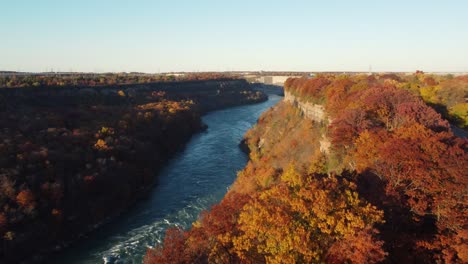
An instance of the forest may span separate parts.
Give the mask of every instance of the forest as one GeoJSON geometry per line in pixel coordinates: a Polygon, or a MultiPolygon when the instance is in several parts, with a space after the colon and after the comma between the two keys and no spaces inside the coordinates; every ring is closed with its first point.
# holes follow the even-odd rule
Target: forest
{"type": "Polygon", "coordinates": [[[256,126],[245,135],[244,145],[249,149],[250,159],[221,202],[202,214],[189,230],[174,228],[168,230],[163,244],[148,249],[145,259],[146,264],[159,263],[468,263],[468,210],[467,139],[455,137],[446,118],[461,127],[466,127],[466,100],[468,80],[466,76],[434,76],[418,72],[411,75],[381,74],[352,76],[324,74],[311,78],[290,78],[285,84],[285,95],[298,101],[323,108],[325,114],[318,120],[309,119],[298,105],[284,100],[261,116],[256,126]]]}
{"type": "Polygon", "coordinates": [[[205,111],[266,100],[266,95],[253,91],[245,81],[216,79],[205,81],[176,82],[164,89],[160,86],[129,87],[72,88],[66,87],[55,89],[44,87],[31,90],[27,88],[0,89],[0,238],[2,245],[0,252],[0,263],[16,263],[27,258],[49,254],[51,250],[59,249],[121,213],[138,199],[143,197],[157,181],[157,172],[174,153],[181,149],[193,134],[205,128],[200,117],[205,111]]]}
{"type": "Polygon", "coordinates": [[[187,81],[220,79],[227,78],[232,78],[236,76],[229,74],[212,72],[198,73],[189,73],[181,75],[171,74],[156,74],[134,73],[75,73],[53,73],[31,74],[23,74],[12,72],[6,72],[3,77],[0,73],[0,88],[48,87],[90,87],[110,85],[140,84],[160,82],[187,81]]]}

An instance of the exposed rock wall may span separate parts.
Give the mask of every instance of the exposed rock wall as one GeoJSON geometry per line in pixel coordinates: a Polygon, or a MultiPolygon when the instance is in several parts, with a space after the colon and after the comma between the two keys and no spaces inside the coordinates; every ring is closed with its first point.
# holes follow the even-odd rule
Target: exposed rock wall
{"type": "Polygon", "coordinates": [[[306,102],[300,101],[297,97],[293,95],[289,92],[285,91],[285,95],[284,100],[294,105],[299,108],[306,117],[315,121],[318,122],[322,123],[326,121],[326,117],[325,113],[324,108],[322,105],[310,103],[311,102],[306,102]]]}
{"type": "MultiPolygon", "coordinates": [[[[326,116],[326,113],[323,105],[310,103],[311,102],[304,102],[299,99],[288,91],[285,91],[284,101],[294,105],[295,107],[299,108],[305,117],[319,123],[324,126],[328,123],[331,123],[331,119],[326,116]]],[[[330,150],[331,143],[324,133],[320,141],[320,150],[324,153],[329,153],[329,148],[330,150]]]]}

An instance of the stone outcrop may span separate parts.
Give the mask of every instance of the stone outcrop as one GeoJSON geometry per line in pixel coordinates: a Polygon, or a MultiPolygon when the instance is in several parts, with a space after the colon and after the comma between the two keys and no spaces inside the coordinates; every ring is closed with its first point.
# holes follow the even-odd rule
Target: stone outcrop
{"type": "MultiPolygon", "coordinates": [[[[289,92],[285,91],[284,101],[289,103],[300,109],[303,115],[307,118],[319,123],[324,126],[325,126],[333,121],[325,115],[326,113],[323,105],[310,103],[311,102],[304,102],[289,92]]],[[[324,153],[329,153],[329,148],[330,150],[331,143],[325,134],[321,134],[322,138],[320,140],[320,150],[324,153]]]]}
{"type": "Polygon", "coordinates": [[[304,115],[306,117],[317,122],[323,123],[326,121],[330,121],[326,119],[325,111],[323,105],[310,103],[311,102],[304,102],[300,100],[295,96],[289,92],[285,91],[285,94],[284,101],[288,102],[292,104],[300,109],[304,115]]]}

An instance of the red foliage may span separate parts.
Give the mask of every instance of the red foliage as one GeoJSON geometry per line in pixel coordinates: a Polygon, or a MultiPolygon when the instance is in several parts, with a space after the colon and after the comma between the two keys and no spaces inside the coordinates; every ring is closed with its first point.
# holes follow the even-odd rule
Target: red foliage
{"type": "Polygon", "coordinates": [[[171,228],[166,231],[164,242],[165,248],[159,247],[155,249],[148,249],[144,259],[144,264],[150,264],[171,263],[176,264],[191,263],[184,254],[186,247],[185,243],[187,236],[182,229],[175,228],[171,228]]]}
{"type": "MultiPolygon", "coordinates": [[[[455,138],[450,131],[448,122],[410,91],[400,88],[405,77],[401,75],[386,75],[350,77],[323,75],[313,78],[288,79],[285,84],[286,92],[300,100],[315,104],[323,103],[332,122],[325,133],[326,127],[302,126],[294,119],[296,111],[289,111],[284,102],[263,116],[254,131],[248,133],[246,141],[251,149],[251,161],[239,175],[232,189],[220,204],[205,212],[190,231],[172,236],[165,247],[148,253],[147,258],[167,263],[172,253],[184,258],[174,262],[215,263],[262,263],[267,262],[286,263],[319,261],[323,258],[330,263],[374,263],[384,261],[388,251],[389,261],[464,263],[468,260],[466,241],[468,237],[467,179],[465,170],[468,166],[467,140],[455,138]],[[320,136],[333,142],[330,153],[312,154],[321,142],[306,140],[320,136]],[[297,157],[295,151],[310,152],[305,161],[297,157]],[[285,168],[286,163],[297,164],[298,171],[285,168]],[[338,160],[343,172],[333,166],[338,160]],[[383,209],[386,223],[381,223],[383,209]],[[303,128],[300,133],[295,132],[299,127],[303,128]],[[319,182],[330,182],[323,186],[319,182]],[[354,192],[356,185],[360,193],[354,192]],[[165,250],[166,246],[175,248],[165,250]]],[[[436,81],[426,78],[424,83],[431,85],[436,81]]]]}
{"type": "Polygon", "coordinates": [[[334,243],[328,251],[327,254],[327,263],[333,264],[350,263],[354,263],[358,264],[363,263],[378,263],[384,260],[387,254],[382,251],[383,241],[376,241],[373,235],[373,230],[365,229],[353,235],[345,236],[345,238],[334,243]]]}
{"type": "Polygon", "coordinates": [[[153,249],[149,249],[144,260],[145,264],[154,263],[204,263],[208,262],[227,263],[234,263],[235,258],[227,249],[232,246],[232,241],[223,239],[223,235],[232,232],[236,230],[237,219],[242,208],[248,200],[249,196],[233,192],[229,192],[220,204],[213,206],[210,211],[206,211],[201,214],[199,222],[195,224],[190,231],[185,232],[176,228],[168,229],[166,233],[166,237],[164,241],[164,246],[160,246],[153,249]]]}
{"type": "MultiPolygon", "coordinates": [[[[447,263],[465,261],[462,235],[467,226],[468,213],[465,205],[467,180],[465,171],[467,167],[466,140],[455,139],[450,132],[449,123],[409,91],[394,87],[392,82],[384,82],[389,79],[393,81],[402,82],[402,77],[395,75],[384,75],[377,79],[372,76],[367,79],[369,89],[348,89],[348,85],[342,80],[330,78],[331,82],[326,87],[316,88],[314,96],[325,96],[325,106],[332,119],[328,133],[333,144],[332,148],[341,155],[347,155],[347,161],[360,172],[371,172],[379,176],[385,186],[385,196],[396,201],[394,205],[401,207],[400,212],[407,214],[398,216],[388,213],[389,221],[393,225],[407,225],[409,218],[415,227],[433,219],[435,229],[423,228],[419,234],[410,234],[413,240],[412,244],[418,243],[430,251],[434,259],[443,260],[447,263]],[[430,240],[421,233],[436,233],[436,239],[430,240]]],[[[461,92],[459,83],[463,79],[458,78],[443,82],[442,88],[448,105],[458,102],[461,92]],[[449,89],[453,85],[459,90],[449,89]]],[[[303,96],[302,80],[289,80],[287,90],[303,96]]],[[[436,81],[431,77],[425,77],[425,85],[437,85],[436,81]]],[[[344,249],[336,249],[338,263],[344,260],[338,256],[344,249]]],[[[417,75],[424,74],[418,70],[417,75]]],[[[385,211],[391,209],[384,206],[385,211]]]]}
{"type": "Polygon", "coordinates": [[[425,79],[424,77],[424,83],[429,86],[433,86],[437,85],[437,82],[433,79],[435,78],[430,77],[426,77],[425,79]]]}
{"type": "Polygon", "coordinates": [[[299,78],[289,78],[285,83],[285,89],[293,88],[298,94],[305,97],[310,96],[316,98],[318,98],[321,92],[331,81],[324,76],[319,76],[315,78],[305,78],[307,77],[299,78]]]}

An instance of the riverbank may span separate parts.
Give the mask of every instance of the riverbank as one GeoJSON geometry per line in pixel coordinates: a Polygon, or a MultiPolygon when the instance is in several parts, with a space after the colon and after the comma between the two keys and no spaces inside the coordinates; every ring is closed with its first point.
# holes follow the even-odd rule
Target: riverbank
{"type": "Polygon", "coordinates": [[[120,214],[148,191],[155,182],[155,176],[163,164],[179,150],[194,134],[203,128],[200,116],[204,112],[235,105],[248,104],[266,100],[265,95],[252,91],[246,82],[235,80],[172,83],[174,90],[157,87],[127,87],[99,89],[60,89],[28,91],[23,89],[2,91],[1,95],[4,102],[0,111],[2,128],[0,132],[1,196],[0,228],[4,246],[0,253],[3,262],[18,262],[38,253],[47,254],[52,249],[59,249],[120,214]]]}
{"type": "Polygon", "coordinates": [[[467,186],[464,177],[467,163],[466,140],[453,135],[448,122],[411,91],[398,87],[392,76],[324,76],[314,78],[289,79],[286,83],[285,100],[263,114],[253,128],[245,135],[251,158],[220,203],[203,213],[188,231],[175,227],[167,231],[164,245],[149,249],[145,257],[145,263],[240,263],[244,262],[263,263],[301,263],[320,262],[343,263],[436,263],[446,261],[465,263],[463,232],[459,227],[466,225],[464,194],[467,186]]]}
{"type": "Polygon", "coordinates": [[[108,225],[106,225],[79,241],[71,247],[53,257],[53,263],[81,264],[86,263],[100,263],[104,261],[108,263],[141,263],[144,254],[148,246],[153,246],[161,241],[167,228],[175,226],[187,228],[196,220],[202,210],[208,209],[213,204],[219,202],[236,177],[236,172],[242,169],[247,161],[247,156],[237,147],[246,132],[257,120],[261,113],[279,101],[281,97],[271,95],[269,100],[261,103],[241,106],[210,112],[202,117],[202,122],[208,125],[208,129],[204,132],[195,134],[183,150],[176,154],[159,173],[158,182],[147,197],[136,204],[127,212],[108,225]]]}
{"type": "Polygon", "coordinates": [[[468,138],[468,131],[465,131],[467,130],[461,128],[454,125],[451,125],[451,129],[454,134],[458,137],[463,138],[468,138]]]}

